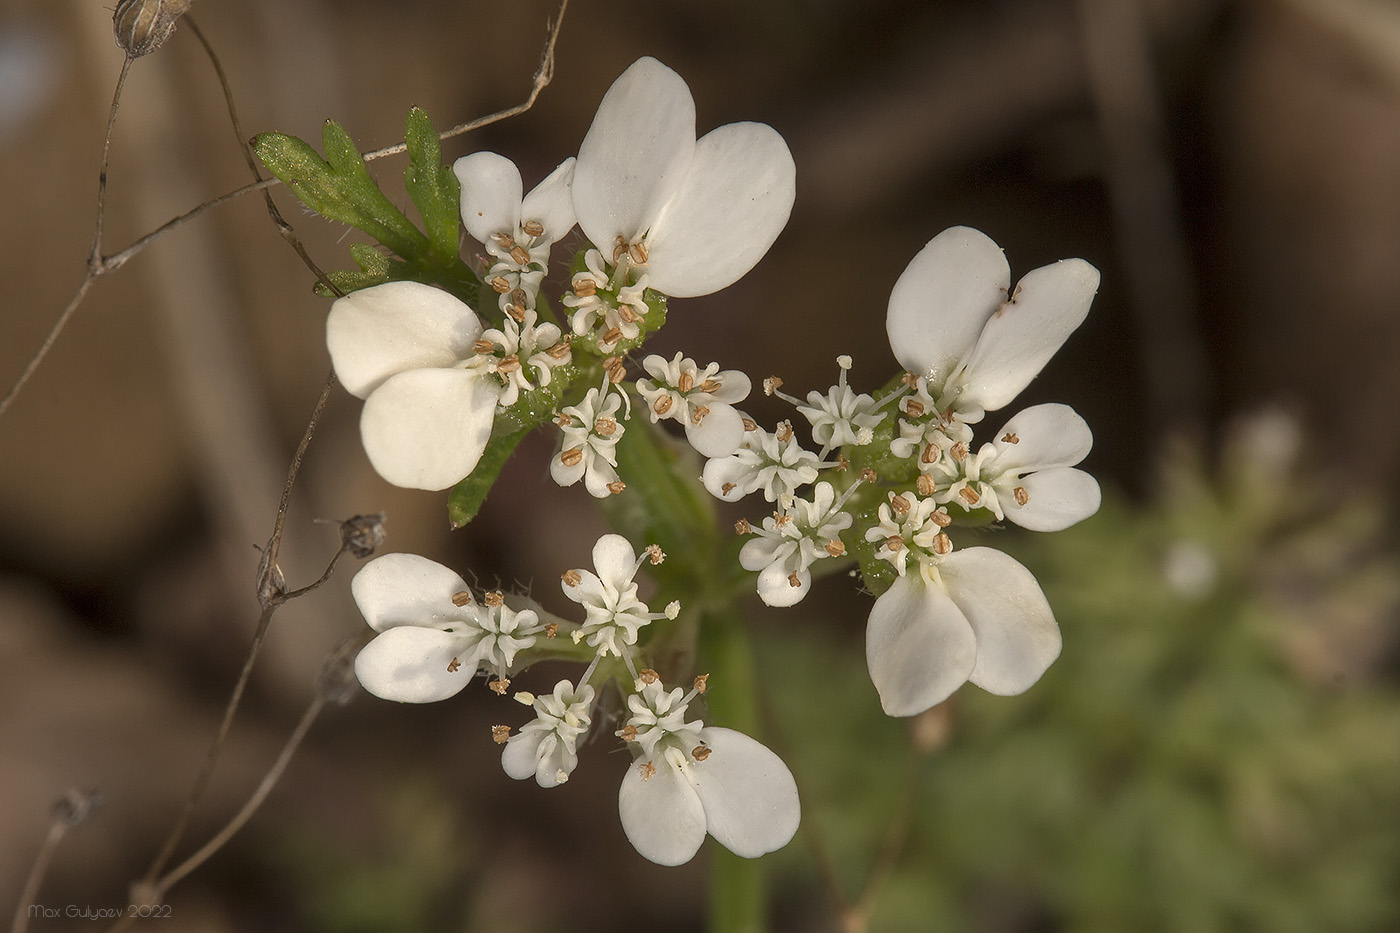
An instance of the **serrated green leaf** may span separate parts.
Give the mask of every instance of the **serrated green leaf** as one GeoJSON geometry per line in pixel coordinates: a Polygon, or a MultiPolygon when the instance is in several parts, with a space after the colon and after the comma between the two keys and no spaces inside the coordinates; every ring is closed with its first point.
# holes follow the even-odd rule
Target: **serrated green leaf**
{"type": "Polygon", "coordinates": [[[460,183],[451,169],[442,164],[441,145],[435,128],[423,109],[412,107],[406,119],[405,140],[410,161],[405,169],[405,187],[421,215],[430,244],[430,249],[436,262],[448,264],[459,256],[459,237],[460,183]]]}
{"type": "Polygon", "coordinates": [[[463,527],[477,515],[483,503],[512,453],[529,432],[525,430],[512,433],[495,433],[487,445],[473,472],[453,487],[449,494],[448,515],[453,530],[463,527]]]}

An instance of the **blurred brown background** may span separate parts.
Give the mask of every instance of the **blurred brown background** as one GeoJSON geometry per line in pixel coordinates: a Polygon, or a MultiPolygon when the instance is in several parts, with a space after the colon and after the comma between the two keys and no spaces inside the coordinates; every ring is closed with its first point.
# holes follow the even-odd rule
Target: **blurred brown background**
{"type": "MultiPolygon", "coordinates": [[[[653,54],[687,78],[703,131],[733,120],[768,121],[788,139],[798,167],[798,199],[787,231],[754,273],[721,294],[676,304],[656,352],[686,352],[805,390],[830,384],[836,354],[853,354],[855,383],[873,389],[893,370],[882,324],[889,287],[920,246],[949,224],[976,225],[1004,246],[1015,276],[1059,257],[1084,256],[1105,274],[1093,314],[1020,401],[1066,400],[1096,429],[1090,468],[1109,486],[1143,496],[1169,430],[1212,438],[1228,415],[1278,401],[1304,423],[1306,458],[1335,497],[1389,510],[1400,444],[1391,414],[1400,397],[1400,6],[1381,0],[824,0],[642,3],[573,0],[558,48],[557,77],[529,114],[445,144],[447,159],[488,147],[516,159],[529,185],[574,152],[607,85],[638,55],[653,54]]],[[[120,905],[175,815],[242,660],[256,614],[251,582],[287,464],[329,365],[321,330],[327,305],[254,196],[208,212],[97,284],[44,366],[0,425],[0,905],[12,904],[45,826],[48,803],[70,786],[102,788],[106,810],[65,842],[41,897],[43,903],[120,905]]],[[[288,865],[350,848],[387,873],[433,874],[478,891],[470,930],[510,916],[518,929],[590,928],[642,913],[675,929],[699,929],[702,869],[659,870],[631,854],[615,820],[616,757],[595,746],[566,790],[549,794],[505,780],[486,735],[503,713],[478,693],[435,708],[398,708],[367,697],[325,719],[255,824],[173,896],[178,929],[301,929],[305,900],[288,865]],[[439,836],[473,841],[466,865],[431,857],[439,836]],[[558,898],[521,901],[544,870],[558,898]],[[628,911],[594,888],[627,893],[628,911]]],[[[365,151],[401,140],[406,108],[418,104],[442,127],[519,102],[527,92],[554,2],[197,1],[191,11],[225,62],[248,133],[277,129],[318,142],[322,119],[339,119],[365,151]]],[[[97,0],[10,0],[0,11],[0,383],[9,386],[79,282],[91,235],[98,152],[120,54],[111,40],[109,6],[97,0]]],[[[584,562],[599,519],[586,495],[547,483],[548,437],[531,438],[475,525],[449,534],[441,496],[389,488],[369,469],[357,442],[359,403],[336,391],[297,488],[282,564],[293,586],[313,579],[336,546],[335,528],[315,521],[386,510],[391,549],[418,551],[553,601],[558,570],[584,562]]],[[[211,67],[186,28],[160,52],[134,64],[113,142],[105,242],[110,253],[184,209],[248,181],[211,67]]],[[[305,702],[321,656],[362,622],[348,597],[349,563],[325,589],[283,610],[191,841],[213,832],[255,784],[305,702]]],[[[279,205],[324,268],[349,267],[339,230],[275,191],[279,205]]],[[[401,159],[373,165],[390,197],[402,198],[401,159]]],[[[857,631],[865,610],[855,596],[835,607],[857,631]]]]}

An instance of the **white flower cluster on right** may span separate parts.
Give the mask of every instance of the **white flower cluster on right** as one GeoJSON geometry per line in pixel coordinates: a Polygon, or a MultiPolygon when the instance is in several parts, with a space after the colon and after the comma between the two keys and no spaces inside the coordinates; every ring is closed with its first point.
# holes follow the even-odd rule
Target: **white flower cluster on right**
{"type": "Polygon", "coordinates": [[[742,520],[735,530],[750,537],[739,554],[745,570],[756,571],[758,595],[770,606],[792,606],[810,590],[813,565],[864,546],[869,561],[887,563],[896,578],[875,602],[867,625],[867,664],[885,712],[895,716],[915,715],[941,702],[967,681],[1001,696],[1025,692],[1060,654],[1061,635],[1045,596],[1030,571],[1004,553],[982,545],[954,550],[950,529],[960,522],[1008,521],[1034,531],[1059,531],[1097,512],[1101,490],[1091,476],[1075,467],[1090,451],[1093,437],[1084,421],[1068,405],[1044,404],[1024,409],[975,449],[972,427],[1019,395],[1085,317],[1100,280],[1096,269],[1082,260],[1065,260],[1029,272],[1011,292],[1009,266],[999,246],[977,230],[957,226],[938,235],[917,254],[893,287],[886,322],[892,350],[906,374],[879,399],[848,387],[849,357],[840,357],[838,384],[801,400],[783,393],[777,377],[764,381],[765,392],[790,401],[809,426],[816,453],[803,447],[790,421],[768,432],[745,416],[743,444],[735,453],[707,461],[702,478],[710,493],[729,502],[759,492],[774,508],[758,527],[742,520]]]}

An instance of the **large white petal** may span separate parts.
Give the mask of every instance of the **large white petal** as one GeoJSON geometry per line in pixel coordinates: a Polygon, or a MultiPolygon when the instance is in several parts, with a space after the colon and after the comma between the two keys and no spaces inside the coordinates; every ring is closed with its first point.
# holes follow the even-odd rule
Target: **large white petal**
{"type": "Polygon", "coordinates": [[[710,406],[707,414],[697,423],[691,418],[687,418],[685,424],[687,439],[697,452],[708,458],[723,458],[734,454],[742,444],[745,431],[742,417],[732,406],[716,402],[710,406]]]}
{"type": "Polygon", "coordinates": [[[795,570],[799,584],[793,587],[786,562],[776,562],[768,565],[760,571],[756,587],[759,596],[766,605],[777,607],[788,607],[794,605],[804,599],[810,589],[811,579],[810,571],[806,568],[795,570]]]}
{"type": "Polygon", "coordinates": [[[400,625],[431,625],[448,622],[457,617],[451,596],[470,589],[462,577],[447,567],[416,554],[392,553],[375,558],[362,567],[351,581],[352,596],[369,625],[378,632],[400,625]]]}
{"type": "Polygon", "coordinates": [[[699,737],[710,749],[710,756],[689,766],[689,775],[703,807],[708,832],[722,845],[741,857],[755,858],[783,847],[793,838],[800,822],[800,804],[795,780],[785,763],[770,749],[743,733],[720,727],[705,727],[699,737]]]}
{"type": "Polygon", "coordinates": [[[1018,505],[1014,497],[999,497],[1006,518],[1028,530],[1046,532],[1063,530],[1096,513],[1101,503],[1101,492],[1097,481],[1090,475],[1078,469],[1061,467],[1034,473],[1018,481],[1017,485],[1025,490],[1028,498],[1024,506],[1018,505]]]}
{"type": "Polygon", "coordinates": [[[694,856],[705,838],[706,815],[697,792],[688,779],[662,760],[649,778],[643,777],[642,762],[634,762],[629,768],[619,791],[619,814],[625,835],[642,856],[661,865],[672,866],[686,863],[694,856]]]}
{"type": "Polygon", "coordinates": [[[995,458],[983,464],[983,477],[991,473],[1023,473],[1051,468],[1073,466],[1085,458],[1092,448],[1092,434],[1086,422],[1069,406],[1057,403],[1046,403],[1023,410],[1006,423],[993,440],[995,458]]]}
{"type": "Polygon", "coordinates": [[[453,170],[461,185],[460,205],[463,222],[469,235],[483,244],[496,233],[504,232],[513,236],[521,217],[523,183],[518,169],[512,161],[494,152],[477,152],[461,158],[454,163],[453,170]]]}
{"type": "Polygon", "coordinates": [[[490,438],[500,386],[492,377],[469,371],[450,369],[420,369],[395,375],[369,395],[361,415],[361,438],[371,463],[384,479],[398,486],[431,490],[447,489],[472,472],[490,438]]]}
{"type": "Polygon", "coordinates": [[[1009,266],[999,246],[984,234],[969,227],[952,227],[937,235],[913,258],[895,284],[890,297],[887,318],[887,331],[894,356],[907,371],[920,375],[930,375],[937,388],[959,362],[971,352],[988,319],[1006,299],[1010,284],[1009,266]]]}
{"type": "Polygon", "coordinates": [[[1034,270],[1021,279],[1010,301],[1000,307],[988,322],[970,357],[961,381],[966,388],[963,398],[989,411],[997,410],[1007,404],[1025,388],[1085,318],[1099,283],[1100,276],[1096,268],[1081,259],[1068,259],[1034,270]]]}
{"type": "Polygon", "coordinates": [[[643,57],[632,65],[610,86],[580,147],[574,174],[573,199],[578,223],[590,240],[609,256],[616,235],[632,243],[643,235],[680,185],[695,150],[695,105],[684,79],[652,57],[643,57]]]}
{"type": "Polygon", "coordinates": [[[615,534],[605,534],[598,539],[593,548],[592,555],[598,577],[605,583],[619,589],[625,586],[632,580],[637,568],[635,551],[632,545],[625,537],[615,534]]]}
{"type": "Polygon", "coordinates": [[[976,633],[977,652],[976,665],[969,677],[974,684],[996,695],[1021,694],[1035,683],[1061,652],[1061,635],[1046,598],[1031,572],[1003,552],[990,548],[976,547],[952,552],[938,566],[949,593],[976,633]]]}
{"type": "Polygon", "coordinates": [[[737,281],[764,256],[788,221],[795,196],[795,166],[788,147],[780,135],[768,125],[747,122],[724,125],[701,137],[681,188],[656,219],[647,235],[649,286],[673,297],[691,297],[712,293],[737,281]]]}
{"type": "Polygon", "coordinates": [[[381,698],[398,702],[425,703],[446,699],[460,692],[475,674],[475,667],[463,664],[454,672],[448,671],[459,643],[459,637],[434,628],[406,625],[391,628],[377,636],[358,653],[354,666],[357,677],[366,690],[381,698]]]}
{"type": "Polygon", "coordinates": [[[510,736],[502,752],[502,768],[511,779],[520,780],[536,777],[541,740],[553,734],[542,730],[530,730],[510,736]]]}
{"type": "Polygon", "coordinates": [[[576,160],[571,157],[562,163],[527,195],[520,210],[520,222],[537,221],[544,227],[544,238],[551,243],[557,242],[569,233],[575,224],[572,189],[576,160]]]}
{"type": "Polygon", "coordinates": [[[752,489],[748,485],[755,475],[753,468],[734,455],[707,460],[702,472],[702,484],[711,495],[725,501],[737,501],[750,493],[752,489]],[[726,493],[725,486],[730,487],[726,493]]]}
{"type": "Polygon", "coordinates": [[[470,307],[446,292],[417,282],[391,282],[354,292],[335,301],[327,317],[327,345],[338,379],[351,394],[363,399],[391,375],[415,369],[448,366],[470,356],[483,327],[470,307]]]}
{"type": "Polygon", "coordinates": [[[977,663],[978,645],[969,621],[940,586],[928,584],[916,570],[899,578],[875,603],[868,621],[866,644],[868,668],[886,714],[893,716],[912,716],[944,701],[965,682],[977,663]]]}

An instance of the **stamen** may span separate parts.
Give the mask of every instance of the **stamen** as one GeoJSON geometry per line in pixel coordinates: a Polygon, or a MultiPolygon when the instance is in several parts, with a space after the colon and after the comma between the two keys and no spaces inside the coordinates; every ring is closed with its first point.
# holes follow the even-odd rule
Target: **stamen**
{"type": "Polygon", "coordinates": [[[905,398],[903,401],[903,408],[906,414],[913,418],[919,418],[925,413],[925,406],[915,398],[905,398]]]}
{"type": "Polygon", "coordinates": [[[528,300],[528,296],[526,292],[523,288],[517,287],[510,292],[510,300],[513,304],[521,306],[523,308],[526,304],[528,300]]]}
{"type": "Polygon", "coordinates": [[[625,362],[622,356],[614,356],[604,359],[603,366],[608,375],[611,382],[615,384],[622,382],[625,377],[626,371],[625,362]]]}
{"type": "Polygon", "coordinates": [[[1028,492],[1024,487],[1019,486],[1014,488],[1013,493],[1014,498],[1018,505],[1023,506],[1027,505],[1030,498],[1028,492]]]}
{"type": "Polygon", "coordinates": [[[745,535],[753,533],[752,527],[746,518],[742,518],[735,522],[734,529],[736,534],[741,535],[745,535]]]}
{"type": "Polygon", "coordinates": [[[721,487],[722,496],[728,496],[733,489],[737,488],[735,483],[729,482],[724,482],[721,487]]]}
{"type": "Polygon", "coordinates": [[[660,676],[654,669],[643,669],[639,674],[637,679],[641,680],[645,684],[650,685],[660,680],[660,676]]]}
{"type": "Polygon", "coordinates": [[[649,252],[645,244],[641,242],[637,242],[629,245],[627,250],[633,262],[639,265],[645,265],[649,259],[649,252]]]}
{"type": "Polygon", "coordinates": [[[750,432],[758,430],[758,424],[749,418],[743,417],[742,421],[745,432],[750,432]]]}
{"type": "Polygon", "coordinates": [[[524,233],[532,237],[539,237],[543,235],[544,231],[544,226],[537,220],[524,221],[521,228],[524,233]]]}
{"type": "Polygon", "coordinates": [[[936,484],[932,477],[928,474],[920,474],[916,482],[916,485],[919,495],[926,498],[933,495],[936,490],[936,484]]]}
{"type": "Polygon", "coordinates": [[[561,340],[545,351],[548,356],[556,360],[561,360],[571,353],[571,337],[566,337],[561,340]]]}
{"type": "Polygon", "coordinates": [[[659,565],[664,561],[666,556],[659,545],[651,544],[644,549],[644,553],[653,566],[659,565]]]}
{"type": "Polygon", "coordinates": [[[846,552],[845,544],[838,539],[831,539],[825,546],[825,551],[832,557],[842,557],[846,552]]]}
{"type": "Polygon", "coordinates": [[[581,462],[583,456],[582,447],[576,446],[561,453],[560,458],[563,465],[570,467],[577,465],[581,462]]]}
{"type": "Polygon", "coordinates": [[[942,556],[948,554],[952,549],[951,541],[949,537],[946,533],[940,533],[935,538],[932,545],[932,549],[935,554],[942,556]]]}
{"type": "Polygon", "coordinates": [[[835,469],[839,472],[844,472],[848,470],[850,466],[850,460],[843,454],[838,453],[835,469]]]}
{"type": "Polygon", "coordinates": [[[783,385],[783,380],[776,376],[771,376],[764,379],[762,384],[765,396],[771,396],[777,389],[783,385]]]}
{"type": "Polygon", "coordinates": [[[865,467],[860,473],[860,477],[864,482],[871,483],[878,482],[879,477],[875,470],[869,467],[865,467]]]}
{"type": "Polygon", "coordinates": [[[701,405],[694,407],[691,411],[691,419],[694,424],[700,424],[703,418],[710,413],[710,407],[701,405]]]}
{"type": "Polygon", "coordinates": [[[970,486],[964,486],[959,492],[959,496],[970,506],[975,506],[980,501],[981,497],[979,493],[970,486]]]}
{"type": "Polygon", "coordinates": [[[447,666],[447,671],[450,673],[455,673],[462,667],[458,657],[453,657],[447,666]]]}
{"type": "Polygon", "coordinates": [[[544,630],[547,639],[552,639],[556,637],[558,632],[559,624],[554,622],[546,624],[544,630]]]}
{"type": "Polygon", "coordinates": [[[626,487],[626,483],[620,480],[606,484],[606,487],[610,494],[615,495],[620,494],[626,487]]]}
{"type": "Polygon", "coordinates": [[[693,683],[694,690],[700,694],[705,694],[707,689],[707,682],[710,675],[707,673],[695,677],[693,683]]]}
{"type": "Polygon", "coordinates": [[[554,421],[559,427],[563,428],[571,426],[573,423],[573,419],[568,413],[560,412],[554,421]]]}
{"type": "Polygon", "coordinates": [[[515,247],[515,240],[511,234],[504,232],[499,232],[493,236],[502,249],[509,250],[515,247]]]}
{"type": "Polygon", "coordinates": [[[618,307],[618,313],[622,320],[630,324],[635,323],[640,320],[640,316],[636,312],[630,305],[623,304],[618,307]]]}
{"type": "Polygon", "coordinates": [[[788,579],[789,585],[795,588],[800,588],[802,584],[796,572],[788,574],[788,579]]]}
{"type": "Polygon", "coordinates": [[[460,591],[452,595],[451,600],[454,606],[461,607],[467,606],[473,602],[473,595],[468,591],[460,591]]]}
{"type": "Polygon", "coordinates": [[[497,372],[502,373],[508,373],[516,371],[521,368],[521,363],[518,355],[512,354],[501,359],[497,366],[497,372]]]}
{"type": "Polygon", "coordinates": [[[629,723],[621,730],[616,734],[621,738],[628,743],[636,741],[637,734],[637,730],[635,725],[629,723]]]}
{"type": "Polygon", "coordinates": [[[909,501],[902,495],[895,495],[890,500],[890,504],[894,512],[902,516],[909,513],[911,506],[909,501]]]}
{"type": "Polygon", "coordinates": [[[913,373],[905,372],[901,377],[901,383],[905,386],[912,388],[916,386],[919,377],[913,373]]]}
{"type": "Polygon", "coordinates": [[[522,267],[530,264],[530,257],[529,253],[518,245],[515,245],[510,248],[509,253],[513,261],[522,267]]]}
{"type": "Polygon", "coordinates": [[[495,744],[505,744],[507,741],[511,732],[511,727],[507,725],[494,725],[492,728],[492,738],[495,744]]]}
{"type": "Polygon", "coordinates": [[[649,761],[643,763],[638,767],[643,780],[648,782],[655,774],[657,769],[653,763],[649,761]]]}
{"type": "Polygon", "coordinates": [[[894,552],[901,550],[905,547],[905,543],[902,537],[898,535],[891,535],[884,540],[884,545],[889,551],[894,552]]]}
{"type": "Polygon", "coordinates": [[[677,383],[678,390],[682,393],[688,393],[694,388],[694,378],[691,372],[685,371],[680,373],[677,383]]]}
{"type": "Polygon", "coordinates": [[[505,312],[514,320],[518,323],[523,323],[526,315],[526,310],[523,304],[515,303],[506,305],[505,312]]]}
{"type": "Polygon", "coordinates": [[[1002,442],[1012,444],[1019,444],[1019,436],[1013,432],[1007,432],[1001,439],[1002,442]]]}
{"type": "Polygon", "coordinates": [[[598,418],[595,423],[594,428],[595,432],[600,435],[606,437],[610,437],[615,434],[618,428],[618,424],[615,419],[608,417],[598,418]]]}
{"type": "Polygon", "coordinates": [[[618,235],[615,240],[612,255],[612,261],[615,265],[622,257],[628,253],[628,245],[622,236],[618,235]]]}
{"type": "Polygon", "coordinates": [[[479,354],[489,354],[494,352],[496,345],[491,341],[483,339],[477,339],[473,346],[474,351],[479,354]]]}
{"type": "Polygon", "coordinates": [[[713,393],[719,390],[722,386],[722,381],[715,379],[706,379],[700,386],[701,392],[713,393]]]}
{"type": "Polygon", "coordinates": [[[504,605],[504,594],[499,591],[491,591],[484,594],[484,602],[489,607],[498,608],[504,605]]]}
{"type": "Polygon", "coordinates": [[[505,294],[511,291],[512,287],[508,279],[503,276],[497,275],[490,280],[490,284],[494,290],[501,294],[505,294]]]}
{"type": "Polygon", "coordinates": [[[613,327],[602,334],[599,341],[604,344],[614,344],[622,337],[622,331],[617,327],[613,327]]]}
{"type": "Polygon", "coordinates": [[[969,451],[965,442],[958,442],[950,449],[950,454],[954,460],[959,462],[963,461],[968,457],[969,451]]]}
{"type": "Polygon", "coordinates": [[[659,415],[664,416],[673,407],[673,400],[671,395],[667,394],[657,398],[653,405],[653,410],[659,415]]]}
{"type": "Polygon", "coordinates": [[[712,749],[702,744],[691,751],[691,757],[697,762],[702,762],[708,758],[712,753],[712,749]]]}
{"type": "Polygon", "coordinates": [[[925,446],[920,459],[923,464],[931,464],[935,463],[939,460],[941,453],[936,444],[931,442],[925,446]]]}
{"type": "Polygon", "coordinates": [[[930,518],[934,523],[940,527],[947,527],[951,525],[952,519],[945,508],[939,508],[931,514],[930,518]]]}
{"type": "Polygon", "coordinates": [[[790,421],[783,421],[777,425],[775,433],[776,439],[781,443],[786,443],[791,440],[794,434],[790,421]]]}
{"type": "Polygon", "coordinates": [[[585,277],[574,283],[572,289],[575,295],[581,298],[590,297],[596,294],[597,290],[597,283],[591,278],[585,277]]]}
{"type": "Polygon", "coordinates": [[[508,689],[511,682],[509,678],[502,677],[497,679],[492,680],[488,683],[488,687],[497,694],[504,696],[508,689]]]}

